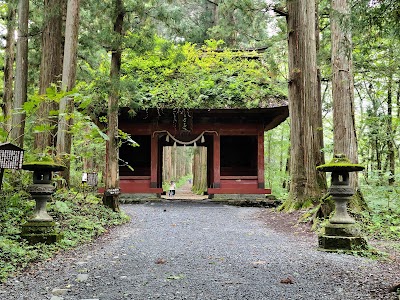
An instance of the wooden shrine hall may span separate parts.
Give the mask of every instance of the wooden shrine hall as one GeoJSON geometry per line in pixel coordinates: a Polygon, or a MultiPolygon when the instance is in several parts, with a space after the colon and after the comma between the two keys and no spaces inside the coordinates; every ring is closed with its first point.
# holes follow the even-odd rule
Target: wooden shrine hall
{"type": "Polygon", "coordinates": [[[144,193],[161,195],[162,191],[163,147],[192,143],[188,145],[206,146],[207,150],[207,192],[211,197],[215,194],[270,194],[271,190],[265,187],[264,168],[264,132],[276,127],[288,117],[288,106],[282,106],[269,108],[243,109],[150,109],[137,112],[133,117],[127,108],[121,109],[119,117],[119,128],[123,131],[130,134],[133,140],[138,143],[140,147],[133,147],[127,144],[121,145],[119,155],[123,163],[119,169],[121,193],[133,194],[138,193],[144,193]]]}

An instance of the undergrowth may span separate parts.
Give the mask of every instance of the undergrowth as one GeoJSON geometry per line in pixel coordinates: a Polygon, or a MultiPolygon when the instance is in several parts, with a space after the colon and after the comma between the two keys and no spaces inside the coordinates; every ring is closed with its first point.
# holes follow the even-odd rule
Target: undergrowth
{"type": "MultiPolygon", "coordinates": [[[[384,245],[383,251],[390,249],[400,253],[400,187],[398,183],[389,186],[382,182],[382,178],[369,178],[368,183],[362,179],[360,189],[369,208],[357,212],[349,210],[349,214],[353,216],[356,220],[358,225],[360,225],[363,235],[370,241],[374,240],[379,242],[384,245]]],[[[323,217],[320,213],[324,205],[329,205],[329,198],[326,198],[312,208],[306,210],[298,222],[308,222],[312,223],[312,230],[318,233],[322,233],[322,230],[328,222],[330,215],[323,217]]],[[[357,251],[358,255],[365,256],[372,258],[384,258],[388,255],[380,250],[369,247],[369,249],[364,251],[357,251]]]]}
{"type": "Polygon", "coordinates": [[[363,227],[364,232],[371,238],[392,242],[393,242],[392,248],[400,250],[400,186],[394,185],[395,186],[375,185],[366,185],[362,187],[363,194],[369,207],[369,210],[362,211],[360,220],[363,227]]]}
{"type": "Polygon", "coordinates": [[[93,194],[76,192],[64,190],[59,190],[53,197],[53,201],[47,204],[49,214],[53,216],[59,230],[63,233],[64,237],[59,243],[52,245],[48,245],[40,243],[35,245],[29,245],[24,241],[20,239],[21,230],[20,225],[24,223],[32,213],[35,205],[35,201],[31,200],[28,194],[22,191],[16,192],[3,192],[0,196],[0,282],[4,282],[8,277],[17,273],[25,268],[34,262],[44,260],[50,258],[57,252],[75,247],[80,244],[87,242],[107,231],[110,226],[121,224],[129,220],[128,216],[123,213],[116,213],[102,205],[101,200],[93,194]]]}

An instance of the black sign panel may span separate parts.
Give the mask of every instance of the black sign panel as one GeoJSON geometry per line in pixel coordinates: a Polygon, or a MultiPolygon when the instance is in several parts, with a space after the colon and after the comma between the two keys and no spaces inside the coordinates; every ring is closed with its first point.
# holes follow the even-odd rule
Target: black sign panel
{"type": "Polygon", "coordinates": [[[98,184],[98,174],[96,173],[88,173],[87,176],[87,184],[90,186],[97,186],[98,184]]]}
{"type": "Polygon", "coordinates": [[[18,169],[22,168],[23,158],[23,150],[20,148],[10,143],[3,143],[5,144],[0,144],[0,168],[7,169],[18,169]]]}

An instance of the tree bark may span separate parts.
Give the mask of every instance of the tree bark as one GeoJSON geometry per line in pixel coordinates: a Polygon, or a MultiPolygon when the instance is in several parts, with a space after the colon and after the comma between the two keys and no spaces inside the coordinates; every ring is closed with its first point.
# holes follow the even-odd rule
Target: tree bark
{"type": "MultiPolygon", "coordinates": [[[[332,0],[331,5],[332,9],[331,18],[332,65],[332,87],[333,109],[334,150],[335,153],[343,153],[354,163],[358,163],[357,142],[354,113],[354,89],[352,65],[352,42],[350,22],[350,9],[346,0],[332,0]]],[[[353,172],[351,178],[351,185],[356,189],[358,185],[356,172],[353,172]]]]}
{"type": "Polygon", "coordinates": [[[119,190],[119,160],[118,137],[118,120],[119,100],[121,57],[122,54],[121,45],[123,33],[123,22],[125,13],[122,0],[115,0],[115,14],[114,31],[115,35],[114,48],[112,52],[111,61],[110,80],[111,78],[111,87],[108,99],[108,129],[107,134],[109,139],[106,144],[106,154],[107,158],[106,173],[106,190],[103,199],[103,203],[115,211],[119,211],[119,194],[110,194],[109,191],[114,189],[119,190]]]}
{"type": "Polygon", "coordinates": [[[393,123],[392,108],[393,110],[392,97],[393,76],[392,73],[389,79],[387,95],[387,146],[388,148],[387,159],[389,170],[389,174],[388,183],[389,185],[393,185],[395,181],[395,148],[393,138],[394,140],[393,127],[393,123]]]}
{"type": "MultiPolygon", "coordinates": [[[[78,32],[79,26],[79,12],[80,0],[68,0],[67,11],[65,37],[64,52],[62,79],[62,91],[68,91],[72,90],[75,84],[76,75],[77,59],[78,32]]],[[[69,130],[73,123],[72,117],[70,116],[73,111],[73,98],[69,97],[65,97],[61,99],[59,109],[58,127],[57,138],[57,155],[66,167],[62,174],[66,182],[68,186],[70,182],[70,163],[69,156],[71,152],[72,136],[69,130]]]]}
{"type": "Polygon", "coordinates": [[[315,1],[299,0],[287,2],[288,15],[287,19],[288,27],[289,69],[289,108],[291,120],[291,153],[290,168],[291,180],[289,197],[284,205],[285,209],[299,208],[307,204],[311,200],[319,199],[322,195],[326,188],[326,183],[322,174],[316,172],[316,166],[324,162],[321,150],[321,126],[322,122],[321,103],[318,97],[318,84],[317,67],[315,21],[315,1]]]}
{"type": "Polygon", "coordinates": [[[206,10],[210,12],[211,17],[210,18],[210,23],[207,27],[207,29],[218,25],[218,2],[217,0],[210,2],[212,1],[205,1],[206,9],[206,10]]]}
{"type": "Polygon", "coordinates": [[[164,182],[165,182],[169,183],[172,179],[172,147],[170,146],[166,146],[168,147],[164,147],[164,162],[163,166],[164,176],[164,182]]]}
{"type": "MultiPolygon", "coordinates": [[[[377,127],[378,125],[375,121],[371,128],[371,132],[369,140],[371,152],[370,158],[371,166],[371,171],[376,170],[379,174],[382,170],[381,151],[379,145],[379,137],[377,127]]],[[[378,112],[380,105],[379,100],[374,96],[372,96],[374,93],[372,84],[369,84],[367,91],[370,96],[371,103],[372,105],[372,109],[367,111],[368,117],[371,119],[379,119],[378,112]]]]}
{"type": "Polygon", "coordinates": [[[193,182],[192,191],[195,192],[197,191],[199,179],[199,171],[198,173],[200,159],[200,155],[199,148],[198,148],[194,150],[193,159],[192,170],[193,178],[193,182]]]}
{"type": "MultiPolygon", "coordinates": [[[[334,153],[342,153],[346,155],[352,163],[358,163],[358,148],[355,124],[354,107],[354,85],[352,57],[352,45],[350,8],[346,0],[331,0],[331,33],[332,55],[331,59],[332,63],[332,88],[333,112],[334,153]]],[[[356,171],[349,174],[350,185],[357,191],[350,202],[350,206],[354,209],[359,211],[368,207],[358,188],[358,176],[356,171]]]]}
{"type": "Polygon", "coordinates": [[[171,172],[172,180],[176,181],[177,179],[176,165],[177,155],[178,147],[174,147],[172,148],[171,157],[171,162],[172,168],[171,172]]]}
{"type": "Polygon", "coordinates": [[[15,57],[15,19],[16,11],[13,3],[8,4],[7,24],[6,45],[5,49],[4,62],[4,83],[3,102],[2,107],[4,119],[4,128],[7,133],[10,133],[12,124],[12,115],[13,85],[13,81],[14,75],[13,68],[15,57]]]}
{"type": "Polygon", "coordinates": [[[12,124],[11,138],[14,143],[20,147],[23,148],[25,125],[25,113],[23,106],[27,99],[28,64],[28,31],[29,9],[29,0],[19,0],[18,7],[18,36],[17,43],[16,66],[15,76],[13,109],[12,124]]]}
{"type": "MultiPolygon", "coordinates": [[[[47,89],[53,84],[57,85],[57,83],[61,78],[61,72],[62,68],[61,59],[61,44],[62,46],[61,36],[62,19],[61,12],[61,0],[44,0],[44,11],[45,25],[42,34],[42,52],[40,70],[39,95],[45,95],[47,89]]],[[[36,116],[36,125],[45,125],[53,126],[57,123],[49,117],[50,111],[59,109],[58,108],[55,103],[48,100],[45,100],[40,103],[36,116]]],[[[53,135],[54,135],[54,131],[50,130],[45,130],[35,134],[34,146],[37,151],[44,152],[47,147],[52,147],[55,143],[53,135]]]]}
{"type": "MultiPolygon", "coordinates": [[[[322,113],[322,106],[323,100],[321,82],[321,71],[318,65],[318,59],[317,62],[317,106],[318,111],[317,120],[317,125],[320,130],[318,130],[318,138],[319,148],[321,152],[319,164],[325,164],[325,157],[322,153],[322,149],[324,149],[324,136],[322,128],[323,128],[322,113]]],[[[320,49],[320,39],[319,16],[318,12],[319,4],[319,0],[315,0],[315,29],[316,49],[316,53],[319,53],[320,49]]],[[[317,175],[321,183],[321,186],[325,189],[327,188],[326,183],[326,173],[320,171],[317,175]]]]}
{"type": "MultiPolygon", "coordinates": [[[[93,156],[82,155],[83,165],[83,172],[97,172],[99,168],[99,166],[95,164],[95,162],[93,156]]],[[[90,147],[90,143],[93,142],[89,139],[87,139],[84,141],[83,148],[84,146],[86,150],[87,149],[90,147]]],[[[91,128],[87,125],[86,125],[83,130],[85,131],[85,133],[89,135],[90,133],[91,128]]]]}
{"type": "Polygon", "coordinates": [[[176,162],[177,180],[179,180],[184,174],[184,172],[182,170],[184,154],[185,151],[181,151],[185,149],[183,148],[185,147],[180,147],[178,148],[180,151],[177,151],[176,162]]]}
{"type": "Polygon", "coordinates": [[[198,147],[194,150],[193,165],[193,185],[192,189],[194,193],[200,194],[204,194],[204,193],[207,189],[207,148],[205,147],[198,147]]]}
{"type": "Polygon", "coordinates": [[[400,119],[400,80],[398,81],[397,82],[397,89],[396,100],[397,112],[396,117],[397,115],[397,119],[400,119]]]}

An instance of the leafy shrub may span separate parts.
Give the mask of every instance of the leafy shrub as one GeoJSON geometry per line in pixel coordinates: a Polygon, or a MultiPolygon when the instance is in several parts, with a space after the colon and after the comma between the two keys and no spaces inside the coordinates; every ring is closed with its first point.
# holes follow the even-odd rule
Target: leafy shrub
{"type": "Polygon", "coordinates": [[[18,272],[27,267],[30,263],[51,257],[57,252],[63,249],[69,249],[85,242],[89,241],[103,233],[111,226],[121,224],[130,220],[124,213],[118,213],[114,212],[102,205],[101,200],[93,194],[84,194],[77,192],[64,190],[60,190],[53,196],[53,201],[47,204],[49,214],[53,216],[58,228],[62,232],[64,236],[60,243],[52,245],[41,244],[29,245],[24,241],[20,239],[20,226],[31,214],[35,205],[34,201],[30,199],[28,194],[22,191],[17,192],[9,191],[0,195],[0,281],[4,281],[10,276],[18,272]]]}
{"type": "Polygon", "coordinates": [[[393,186],[374,184],[376,182],[370,182],[370,184],[361,186],[362,192],[369,207],[369,211],[364,211],[362,214],[362,219],[365,232],[372,237],[390,241],[400,241],[400,187],[396,185],[393,186]]]}

